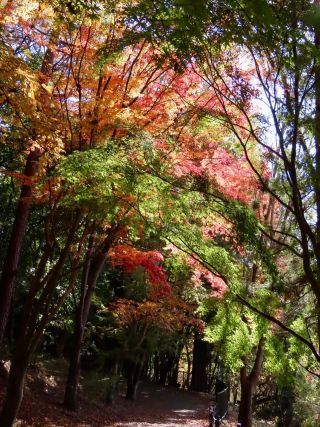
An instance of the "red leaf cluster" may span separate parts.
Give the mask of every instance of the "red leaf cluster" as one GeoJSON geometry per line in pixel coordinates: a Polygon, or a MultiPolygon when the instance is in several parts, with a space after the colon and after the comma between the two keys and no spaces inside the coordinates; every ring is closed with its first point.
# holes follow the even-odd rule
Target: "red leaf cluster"
{"type": "Polygon", "coordinates": [[[138,267],[143,267],[146,273],[148,281],[151,286],[151,293],[153,298],[160,297],[171,293],[171,288],[167,280],[166,275],[161,264],[163,261],[163,255],[158,251],[144,251],[137,249],[132,246],[123,244],[119,244],[112,249],[109,254],[109,257],[113,266],[120,266],[126,273],[131,273],[138,267]]]}

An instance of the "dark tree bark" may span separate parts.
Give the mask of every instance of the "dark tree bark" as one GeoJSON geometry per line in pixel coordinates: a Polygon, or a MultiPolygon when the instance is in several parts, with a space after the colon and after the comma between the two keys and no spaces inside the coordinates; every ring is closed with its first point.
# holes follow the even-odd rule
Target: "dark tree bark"
{"type": "Polygon", "coordinates": [[[258,382],[262,367],[263,360],[264,346],[265,338],[260,338],[256,354],[254,365],[249,375],[247,375],[247,371],[246,366],[242,367],[240,371],[241,397],[239,409],[238,421],[241,425],[241,427],[252,427],[252,404],[253,396],[255,392],[258,382]]]}
{"type": "Polygon", "coordinates": [[[171,366],[169,374],[168,383],[168,385],[175,386],[173,387],[177,387],[179,386],[178,382],[179,370],[179,363],[181,354],[183,347],[183,343],[179,343],[177,346],[176,352],[172,355],[171,366]]]}
{"type": "Polygon", "coordinates": [[[137,361],[131,361],[128,363],[126,371],[127,371],[127,387],[126,398],[130,400],[135,400],[136,398],[138,385],[141,375],[141,373],[143,369],[144,361],[144,357],[142,357],[141,360],[137,361]]]}
{"type": "MultiPolygon", "coordinates": [[[[315,124],[314,128],[315,134],[315,147],[316,151],[315,160],[315,175],[316,179],[314,180],[315,190],[315,196],[317,216],[315,238],[316,244],[319,251],[319,256],[317,257],[318,265],[318,275],[320,270],[320,178],[319,180],[320,174],[320,61],[318,57],[317,57],[315,65],[315,124]]],[[[313,289],[317,299],[317,323],[318,345],[317,351],[320,355],[320,283],[318,278],[317,283],[317,289],[313,289]]],[[[315,33],[314,42],[316,49],[320,49],[320,30],[319,26],[315,26],[315,33]]],[[[320,1],[316,0],[315,3],[320,6],[320,1]]]]}
{"type": "Polygon", "coordinates": [[[159,384],[163,385],[164,387],[167,383],[168,377],[172,366],[173,360],[173,355],[166,353],[162,353],[161,355],[160,353],[159,363],[160,361],[159,368],[159,384]]]}
{"type": "Polygon", "coordinates": [[[179,370],[178,372],[179,364],[180,354],[173,354],[175,355],[171,355],[170,362],[170,367],[168,379],[168,385],[175,387],[179,386],[178,385],[178,376],[179,370]]]}
{"type": "Polygon", "coordinates": [[[0,423],[1,427],[12,427],[17,416],[23,396],[24,383],[28,365],[29,361],[29,356],[24,353],[20,353],[15,355],[15,357],[12,361],[8,383],[7,388],[6,397],[1,414],[0,419],[0,423]]]}
{"type": "Polygon", "coordinates": [[[190,380],[191,376],[192,368],[191,358],[190,351],[188,344],[187,344],[185,348],[186,348],[187,367],[187,371],[186,378],[184,386],[184,388],[189,388],[190,384],[190,380]]]}
{"type": "Polygon", "coordinates": [[[68,409],[74,411],[78,410],[78,392],[80,375],[81,355],[81,348],[88,316],[91,304],[92,297],[94,293],[97,282],[105,264],[107,254],[116,238],[119,225],[115,225],[110,229],[108,234],[101,246],[97,250],[96,254],[92,257],[92,241],[89,246],[87,261],[84,267],[81,283],[81,293],[79,303],[76,312],[74,325],[73,344],[71,351],[68,375],[66,383],[64,399],[64,406],[68,409]]]}
{"type": "Polygon", "coordinates": [[[88,275],[90,267],[90,249],[89,252],[89,257],[83,269],[81,284],[81,293],[79,303],[76,309],[76,312],[74,324],[73,341],[70,356],[68,375],[66,383],[64,401],[64,405],[67,409],[75,411],[78,409],[78,402],[77,395],[80,376],[81,347],[83,339],[86,319],[84,319],[85,303],[85,299],[88,283],[88,275]]]}
{"type": "Polygon", "coordinates": [[[153,379],[156,383],[160,381],[160,366],[159,354],[157,353],[156,352],[153,359],[154,369],[154,374],[153,379]]]}
{"type": "MultiPolygon", "coordinates": [[[[0,355],[2,350],[3,341],[14,291],[15,282],[19,263],[22,246],[30,210],[33,202],[33,185],[32,180],[38,173],[39,160],[42,154],[41,149],[33,149],[27,156],[24,173],[26,179],[22,186],[11,233],[2,270],[0,281],[0,355]]],[[[49,47],[45,53],[41,69],[42,75],[50,75],[54,58],[54,53],[49,47]]]]}
{"type": "Polygon", "coordinates": [[[32,183],[30,180],[36,176],[38,169],[38,161],[40,157],[40,150],[35,150],[30,152],[27,158],[24,174],[27,178],[26,182],[22,185],[14,222],[12,229],[0,280],[0,352],[2,346],[11,304],[20,256],[22,245],[32,201],[32,183]]]}
{"type": "Polygon", "coordinates": [[[207,368],[211,361],[211,348],[210,344],[202,340],[202,338],[197,331],[194,338],[193,356],[192,369],[192,375],[190,389],[201,392],[207,392],[208,384],[208,375],[207,368]]]}
{"type": "Polygon", "coordinates": [[[157,358],[158,368],[157,366],[158,374],[158,378],[157,382],[162,385],[166,385],[177,386],[178,380],[178,372],[179,362],[181,351],[181,347],[180,345],[174,353],[173,351],[169,352],[161,353],[157,358]]]}
{"type": "Polygon", "coordinates": [[[55,304],[53,308],[51,304],[55,290],[75,236],[81,214],[77,214],[72,224],[63,249],[57,261],[46,276],[47,280],[42,283],[41,279],[47,257],[50,252],[46,253],[44,257],[40,259],[36,274],[37,277],[33,277],[31,289],[29,290],[23,312],[20,331],[11,362],[6,397],[0,416],[0,427],[12,427],[20,406],[23,394],[24,382],[30,359],[38,344],[48,323],[56,314],[73,286],[75,279],[76,270],[73,271],[68,288],[55,304]],[[39,297],[35,303],[34,297],[40,292],[39,297]]]}

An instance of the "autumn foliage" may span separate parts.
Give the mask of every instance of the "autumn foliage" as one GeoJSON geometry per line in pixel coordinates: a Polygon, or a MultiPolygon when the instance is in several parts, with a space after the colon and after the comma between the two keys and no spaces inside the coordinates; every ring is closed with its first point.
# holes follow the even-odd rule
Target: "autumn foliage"
{"type": "MultiPolygon", "coordinates": [[[[56,325],[57,319],[66,317],[72,326],[72,341],[68,349],[69,369],[64,404],[69,409],[76,410],[80,376],[80,364],[88,321],[100,316],[106,306],[115,318],[114,330],[137,325],[158,329],[170,341],[178,332],[187,343],[193,333],[202,333],[204,324],[196,312],[197,304],[206,298],[220,302],[230,291],[229,283],[239,281],[239,264],[247,249],[244,242],[238,237],[236,213],[250,211],[261,186],[241,150],[224,123],[225,115],[232,112],[235,125],[242,126],[244,117],[237,113],[231,100],[224,104],[203,76],[200,65],[193,56],[179,66],[151,38],[138,37],[122,2],[100,2],[98,9],[84,2],[64,2],[58,0],[51,2],[8,1],[1,9],[0,82],[0,141],[3,158],[0,171],[4,184],[4,199],[11,216],[6,222],[5,241],[11,242],[1,256],[4,266],[0,285],[2,293],[1,338],[6,339],[6,329],[15,288],[19,296],[19,328],[13,328],[15,335],[7,395],[0,418],[1,427],[10,427],[18,413],[28,366],[44,335],[56,325]],[[132,278],[147,290],[144,299],[131,290],[130,298],[124,298],[117,287],[117,279],[125,289],[132,278]]],[[[138,358],[137,354],[121,359],[134,388],[143,367],[138,358]]],[[[235,87],[243,96],[245,105],[249,105],[252,94],[249,75],[237,72],[235,87]]],[[[111,325],[98,325],[109,340],[111,325]]],[[[232,74],[233,66],[229,65],[224,71],[227,77],[232,74]]],[[[255,153],[255,141],[249,140],[250,150],[255,153]]],[[[262,169],[262,163],[257,155],[256,166],[262,169]]],[[[144,348],[143,361],[151,355],[144,348]]],[[[258,220],[257,208],[252,218],[258,220]]]]}

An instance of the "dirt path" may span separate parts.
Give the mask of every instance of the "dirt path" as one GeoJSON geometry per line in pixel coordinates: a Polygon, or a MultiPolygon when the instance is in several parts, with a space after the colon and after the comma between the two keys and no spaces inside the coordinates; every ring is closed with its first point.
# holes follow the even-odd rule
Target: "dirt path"
{"type": "Polygon", "coordinates": [[[203,394],[177,390],[173,388],[142,384],[136,402],[132,404],[130,420],[118,422],[111,424],[115,427],[176,427],[180,426],[203,427],[208,425],[208,408],[210,400],[209,396],[203,394]]]}
{"type": "MultiPolygon", "coordinates": [[[[178,390],[174,388],[157,386],[157,385],[144,383],[140,385],[136,401],[129,401],[122,396],[118,397],[113,405],[108,405],[104,402],[103,397],[97,388],[95,395],[91,397],[87,394],[81,393],[78,412],[71,412],[64,409],[61,404],[63,398],[64,382],[58,380],[58,376],[42,376],[37,372],[30,372],[25,390],[24,397],[16,425],[20,427],[181,427],[185,426],[192,427],[208,427],[208,409],[211,398],[205,394],[178,390]]],[[[4,396],[5,382],[0,378],[0,406],[4,396]]],[[[236,422],[226,422],[225,426],[234,427],[236,422]]]]}

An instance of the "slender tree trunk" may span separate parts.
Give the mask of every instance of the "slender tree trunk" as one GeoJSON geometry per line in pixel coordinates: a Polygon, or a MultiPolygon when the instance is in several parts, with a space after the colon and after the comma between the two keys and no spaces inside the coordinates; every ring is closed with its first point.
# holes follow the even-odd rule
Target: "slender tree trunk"
{"type": "Polygon", "coordinates": [[[239,409],[238,421],[241,425],[241,427],[252,427],[252,404],[253,396],[255,392],[258,382],[262,367],[263,360],[264,344],[265,341],[263,337],[260,338],[256,354],[254,365],[249,375],[247,375],[246,366],[242,367],[240,371],[241,397],[239,409]]]}
{"type": "MultiPolygon", "coordinates": [[[[78,410],[78,388],[80,376],[81,349],[84,332],[84,326],[81,319],[76,319],[75,323],[74,332],[74,340],[73,345],[70,356],[70,360],[68,374],[65,390],[64,402],[64,406],[68,409],[74,411],[78,410]]],[[[77,313],[77,318],[82,315],[81,313],[77,313]]]]}
{"type": "Polygon", "coordinates": [[[241,427],[252,427],[252,406],[253,392],[253,388],[250,382],[248,380],[244,382],[241,382],[241,399],[239,409],[239,413],[238,422],[241,423],[241,427]]]}
{"type": "Polygon", "coordinates": [[[179,369],[178,371],[179,365],[179,355],[173,355],[172,358],[171,363],[171,367],[169,373],[168,385],[176,387],[178,387],[178,377],[179,369]]]}
{"type": "MultiPolygon", "coordinates": [[[[40,149],[34,149],[28,154],[25,167],[24,174],[26,178],[26,182],[22,185],[14,222],[12,229],[0,280],[0,355],[2,347],[8,319],[9,312],[14,291],[14,287],[19,263],[22,246],[30,210],[32,205],[33,187],[32,179],[36,176],[38,172],[39,160],[42,154],[40,149]]],[[[47,76],[51,73],[51,69],[54,59],[54,53],[49,47],[45,53],[41,68],[42,74],[47,76]]]]}
{"type": "Polygon", "coordinates": [[[159,354],[157,353],[155,353],[153,360],[154,367],[154,371],[153,380],[154,382],[158,383],[160,379],[159,368],[159,354]]]}
{"type": "Polygon", "coordinates": [[[210,363],[211,357],[210,344],[202,340],[200,334],[196,332],[194,339],[193,357],[192,370],[192,375],[190,389],[201,392],[207,392],[208,382],[207,368],[210,363]]]}
{"type": "Polygon", "coordinates": [[[26,375],[28,363],[29,363],[29,354],[21,349],[22,351],[16,352],[15,357],[12,359],[8,381],[6,397],[0,417],[0,423],[1,427],[12,427],[17,416],[23,396],[24,383],[26,375]]]}
{"type": "Polygon", "coordinates": [[[186,349],[187,367],[187,371],[185,383],[185,387],[183,387],[188,389],[190,385],[191,369],[192,368],[190,352],[188,344],[186,344],[186,349]]]}
{"type": "Polygon", "coordinates": [[[0,427],[11,427],[20,407],[23,393],[24,382],[29,361],[41,338],[44,330],[47,324],[57,312],[61,306],[63,299],[53,308],[50,303],[53,297],[53,293],[58,281],[74,238],[75,233],[79,223],[80,214],[78,214],[70,230],[67,240],[58,260],[51,270],[48,274],[48,279],[36,304],[31,304],[34,300],[34,289],[30,289],[23,311],[24,315],[21,322],[21,328],[12,359],[8,381],[6,398],[0,416],[0,427]]]}
{"type": "Polygon", "coordinates": [[[21,336],[17,343],[17,345],[13,356],[11,362],[10,370],[8,379],[6,397],[0,415],[0,427],[12,427],[17,416],[23,396],[24,383],[31,354],[25,339],[21,336]]]}
{"type": "Polygon", "coordinates": [[[233,387],[233,403],[235,404],[237,403],[238,391],[238,386],[236,383],[233,387]]]}
{"type": "Polygon", "coordinates": [[[99,248],[92,260],[91,259],[92,252],[91,243],[88,252],[88,260],[84,268],[81,284],[81,294],[79,303],[77,310],[74,327],[74,342],[71,351],[69,368],[65,391],[64,401],[64,405],[68,410],[76,411],[78,407],[78,399],[77,397],[79,385],[81,362],[81,348],[86,324],[91,304],[92,297],[98,280],[104,266],[107,254],[117,236],[117,231],[120,225],[116,225],[111,228],[103,243],[99,248]]]}
{"type": "MultiPolygon", "coordinates": [[[[316,224],[316,238],[317,246],[320,253],[320,61],[318,56],[315,63],[315,124],[314,128],[315,134],[315,145],[316,149],[315,158],[315,179],[314,183],[315,189],[315,197],[317,217],[316,224]]],[[[318,347],[317,349],[320,354],[320,286],[319,281],[317,281],[318,287],[318,292],[315,292],[317,299],[317,307],[316,311],[317,317],[317,329],[318,347]]],[[[320,46],[320,30],[318,24],[315,28],[314,43],[317,50],[319,50],[320,46]]],[[[317,256],[318,274],[320,270],[320,260],[317,256]]],[[[315,2],[319,7],[320,1],[316,0],[315,2]]]]}
{"type": "Polygon", "coordinates": [[[29,180],[36,176],[38,169],[38,162],[40,155],[40,150],[35,150],[30,152],[27,158],[24,174],[28,180],[25,184],[22,185],[14,222],[12,229],[0,280],[0,352],[3,341],[9,314],[14,288],[23,240],[30,210],[32,203],[32,184],[29,180]]]}
{"type": "Polygon", "coordinates": [[[168,376],[170,369],[170,364],[169,355],[166,353],[162,353],[160,356],[159,377],[159,384],[165,386],[167,382],[168,376]]]}
{"type": "Polygon", "coordinates": [[[169,385],[176,387],[178,387],[179,365],[180,358],[183,347],[183,344],[179,343],[177,346],[176,352],[172,356],[170,371],[169,376],[169,385]]]}
{"type": "Polygon", "coordinates": [[[84,267],[81,282],[81,293],[79,302],[76,313],[74,324],[73,344],[71,350],[69,367],[64,399],[64,406],[68,409],[74,411],[78,410],[78,401],[77,397],[80,374],[81,350],[85,327],[86,319],[84,317],[85,300],[88,283],[88,277],[90,265],[91,246],[88,252],[88,259],[84,267]]]}
{"type": "Polygon", "coordinates": [[[138,385],[143,367],[144,362],[144,358],[143,357],[141,361],[131,362],[128,368],[127,383],[127,387],[126,398],[131,400],[135,400],[136,398],[138,385]]]}

